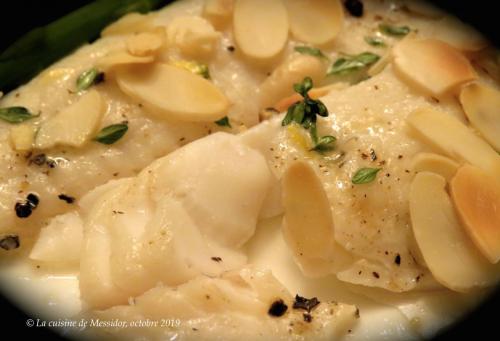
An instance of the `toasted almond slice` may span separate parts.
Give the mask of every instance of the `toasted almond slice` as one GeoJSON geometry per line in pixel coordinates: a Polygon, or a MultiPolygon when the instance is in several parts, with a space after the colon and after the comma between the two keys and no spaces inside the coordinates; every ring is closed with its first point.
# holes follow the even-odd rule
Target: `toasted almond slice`
{"type": "Polygon", "coordinates": [[[229,105],[229,101],[221,91],[211,82],[184,69],[169,65],[161,64],[131,67],[118,70],[116,77],[120,89],[131,97],[139,101],[154,112],[166,118],[171,118],[185,121],[208,122],[213,122],[226,116],[229,105]]]}
{"type": "Polygon", "coordinates": [[[466,164],[460,168],[450,184],[451,195],[458,213],[464,225],[466,231],[472,240],[487,259],[492,263],[497,263],[500,259],[500,183],[497,178],[489,175],[480,169],[476,167],[466,164]]]}
{"type": "Polygon", "coordinates": [[[420,132],[425,138],[439,148],[449,156],[460,161],[470,163],[492,174],[500,174],[500,156],[493,150],[489,144],[475,134],[466,126],[457,119],[446,113],[428,108],[423,108],[415,111],[408,116],[407,122],[420,132]]]}
{"type": "Polygon", "coordinates": [[[435,29],[432,36],[447,43],[459,50],[464,51],[478,51],[488,46],[488,42],[477,30],[454,17],[446,16],[432,25],[435,29]]]}
{"type": "Polygon", "coordinates": [[[290,22],[290,29],[294,37],[301,41],[316,45],[321,45],[329,43],[334,40],[343,27],[344,20],[343,7],[340,0],[288,0],[285,2],[289,14],[290,22]]]}
{"type": "Polygon", "coordinates": [[[497,151],[500,151],[500,91],[485,85],[477,83],[471,83],[464,87],[460,95],[460,101],[467,116],[470,122],[497,151]]]}
{"type": "Polygon", "coordinates": [[[302,82],[305,77],[310,77],[316,85],[325,77],[327,66],[323,61],[316,57],[297,53],[293,53],[281,64],[276,68],[273,72],[259,87],[261,108],[270,107],[278,101],[289,95],[293,94],[293,84],[302,82]]]}
{"type": "Polygon", "coordinates": [[[445,157],[438,154],[430,153],[419,153],[414,157],[412,161],[411,168],[414,172],[421,172],[425,171],[434,173],[444,177],[447,181],[451,180],[459,168],[459,164],[451,159],[445,157]]]}
{"type": "Polygon", "coordinates": [[[206,57],[212,54],[215,50],[216,44],[220,37],[220,33],[216,32],[213,26],[206,19],[196,16],[180,16],[174,18],[167,27],[167,38],[169,46],[176,46],[183,54],[195,57],[206,57]]]}
{"type": "Polygon", "coordinates": [[[234,35],[236,42],[245,56],[260,60],[267,60],[277,56],[284,48],[288,39],[289,25],[287,12],[282,0],[237,0],[235,4],[233,23],[234,35]]]}
{"type": "Polygon", "coordinates": [[[137,33],[147,31],[153,28],[153,22],[150,15],[145,15],[137,13],[131,13],[126,15],[117,21],[108,26],[102,31],[101,36],[103,37],[115,35],[119,35],[137,33]]]}
{"type": "Polygon", "coordinates": [[[233,12],[234,6],[234,0],[206,0],[203,9],[203,16],[211,22],[216,28],[221,29],[225,27],[231,20],[233,12]]]}
{"type": "MultiPolygon", "coordinates": [[[[281,100],[272,107],[279,112],[283,112],[287,110],[291,105],[301,100],[302,100],[302,96],[296,93],[281,100]]],[[[317,99],[326,95],[333,89],[336,88],[336,85],[323,86],[325,87],[315,88],[311,89],[308,93],[310,98],[317,99]]]]}
{"type": "Polygon", "coordinates": [[[432,19],[439,19],[447,15],[443,10],[429,3],[422,1],[416,0],[418,1],[409,1],[405,3],[403,9],[412,14],[432,19]]]}
{"type": "Polygon", "coordinates": [[[80,147],[88,141],[96,131],[99,125],[102,116],[105,110],[105,104],[99,93],[95,90],[91,90],[86,93],[76,102],[58,113],[42,124],[36,136],[35,143],[35,147],[39,149],[47,149],[59,145],[63,145],[75,147],[80,147]]]}
{"type": "Polygon", "coordinates": [[[152,63],[154,60],[154,56],[148,55],[150,56],[144,56],[140,57],[138,56],[134,56],[124,51],[118,51],[103,57],[96,63],[97,69],[104,71],[108,71],[116,67],[125,65],[136,64],[143,64],[152,63]]]}
{"type": "Polygon", "coordinates": [[[166,33],[164,27],[157,27],[154,31],[146,32],[139,33],[132,36],[127,39],[126,44],[127,50],[131,55],[140,57],[152,55],[156,54],[163,46],[165,42],[166,37],[166,33]]]}
{"type": "Polygon", "coordinates": [[[438,282],[452,290],[462,292],[468,291],[477,287],[485,287],[495,284],[500,277],[500,267],[491,265],[480,253],[467,235],[460,223],[450,199],[446,191],[446,181],[442,176],[428,172],[422,172],[417,174],[411,185],[410,194],[410,212],[413,231],[419,247],[429,269],[438,282]]]}
{"type": "Polygon", "coordinates": [[[405,39],[393,48],[394,64],[399,74],[410,84],[418,87],[436,96],[440,96],[452,92],[457,89],[459,85],[477,78],[475,71],[467,59],[458,51],[446,43],[435,39],[426,39],[422,40],[412,39],[405,39]]]}
{"type": "Polygon", "coordinates": [[[332,256],[334,254],[337,264],[350,257],[346,252],[334,239],[334,225],[329,201],[321,182],[311,166],[305,162],[294,162],[286,171],[283,178],[283,201],[285,213],[283,223],[283,232],[285,240],[293,252],[297,261],[307,275],[314,276],[329,273],[332,269],[332,256]]]}
{"type": "Polygon", "coordinates": [[[35,127],[29,124],[19,125],[15,126],[10,129],[10,135],[11,143],[15,151],[28,151],[32,149],[34,141],[35,133],[35,127]]]}

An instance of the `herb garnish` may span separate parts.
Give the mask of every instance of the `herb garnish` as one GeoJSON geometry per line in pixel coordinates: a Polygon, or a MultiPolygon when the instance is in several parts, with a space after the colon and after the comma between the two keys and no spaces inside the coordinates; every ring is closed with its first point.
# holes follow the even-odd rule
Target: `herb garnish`
{"type": "Polygon", "coordinates": [[[294,122],[300,125],[305,129],[309,131],[314,146],[311,150],[322,152],[330,150],[333,148],[333,144],[336,140],[336,138],[332,136],[328,136],[318,137],[316,123],[318,115],[322,117],[328,117],[329,114],[325,105],[319,100],[314,100],[309,97],[308,93],[313,87],[313,83],[311,77],[306,77],[302,83],[294,84],[294,90],[302,96],[303,100],[297,102],[290,106],[285,117],[282,122],[282,126],[286,126],[294,122]]]}
{"type": "Polygon", "coordinates": [[[342,57],[336,60],[334,64],[330,68],[327,73],[328,76],[333,75],[345,75],[358,70],[362,69],[371,65],[377,62],[381,57],[371,52],[365,52],[357,55],[342,57]]]}
{"type": "Polygon", "coordinates": [[[364,184],[369,183],[375,180],[377,173],[382,169],[380,168],[360,168],[355,174],[352,179],[352,183],[355,184],[364,184]]]}
{"type": "Polygon", "coordinates": [[[15,106],[15,107],[0,108],[0,119],[1,119],[9,123],[17,124],[31,119],[40,116],[38,115],[33,115],[29,110],[24,107],[15,106]]]}
{"type": "Polygon", "coordinates": [[[296,46],[294,49],[295,51],[300,53],[303,54],[309,55],[324,59],[329,60],[329,59],[320,49],[308,46],[296,46]]]}
{"type": "Polygon", "coordinates": [[[101,82],[104,81],[104,73],[95,68],[92,68],[82,73],[78,78],[76,82],[77,88],[78,91],[82,91],[86,90],[92,86],[101,82]]]}
{"type": "Polygon", "coordinates": [[[379,27],[380,32],[381,32],[387,35],[394,36],[404,36],[408,34],[411,30],[408,26],[394,26],[387,24],[380,24],[379,27]]]}
{"type": "Polygon", "coordinates": [[[379,47],[386,47],[386,44],[382,38],[378,37],[370,36],[366,36],[364,39],[366,43],[367,43],[372,46],[379,47]]]}
{"type": "Polygon", "coordinates": [[[217,121],[215,121],[215,124],[222,127],[227,127],[231,128],[231,125],[228,117],[226,115],[225,117],[217,121]]]}
{"type": "Polygon", "coordinates": [[[20,244],[19,237],[16,235],[7,235],[0,240],[0,248],[1,248],[8,251],[11,250],[19,248],[20,244]]]}
{"type": "Polygon", "coordinates": [[[309,299],[302,297],[297,294],[296,294],[294,303],[293,304],[293,309],[301,309],[305,310],[309,312],[318,305],[320,304],[320,301],[315,297],[309,299]]]}
{"type": "Polygon", "coordinates": [[[110,145],[114,143],[123,137],[128,130],[128,124],[115,124],[106,127],[101,130],[94,139],[94,140],[103,144],[110,145]]]}

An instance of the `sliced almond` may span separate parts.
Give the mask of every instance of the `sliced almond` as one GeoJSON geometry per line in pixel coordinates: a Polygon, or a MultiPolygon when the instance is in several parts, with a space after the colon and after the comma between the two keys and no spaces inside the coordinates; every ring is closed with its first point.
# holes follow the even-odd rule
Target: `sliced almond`
{"type": "Polygon", "coordinates": [[[450,184],[451,195],[458,213],[464,225],[466,231],[472,240],[487,259],[492,263],[497,263],[500,259],[500,183],[497,178],[487,174],[479,168],[469,165],[465,165],[460,168],[450,184]]]}
{"type": "Polygon", "coordinates": [[[283,223],[283,232],[285,240],[294,254],[297,261],[307,275],[316,276],[320,274],[324,275],[332,271],[332,255],[335,255],[336,262],[340,263],[347,257],[347,253],[334,239],[334,226],[330,204],[322,184],[312,167],[307,162],[295,162],[286,171],[283,178],[283,201],[285,213],[283,223]]]}
{"type": "Polygon", "coordinates": [[[228,25],[231,20],[233,12],[234,6],[234,0],[206,0],[203,9],[203,16],[213,24],[215,28],[221,29],[228,25]]]}
{"type": "Polygon", "coordinates": [[[131,55],[140,57],[154,55],[162,48],[165,42],[166,36],[165,30],[162,26],[152,31],[148,32],[144,32],[136,34],[128,38],[126,42],[126,46],[127,50],[131,55]]]}
{"type": "Polygon", "coordinates": [[[485,85],[477,83],[471,83],[464,87],[460,95],[460,101],[467,116],[470,122],[497,151],[500,151],[500,91],[485,85]]]}
{"type": "Polygon", "coordinates": [[[407,122],[416,129],[429,141],[440,149],[449,156],[460,161],[470,163],[492,174],[500,174],[500,155],[492,149],[490,145],[473,133],[470,129],[457,119],[449,114],[429,108],[423,108],[415,111],[408,116],[407,122]]]}
{"type": "Polygon", "coordinates": [[[327,66],[323,61],[316,57],[297,53],[293,53],[285,59],[259,87],[261,108],[266,108],[271,106],[286,97],[294,93],[293,86],[296,83],[302,82],[305,77],[310,77],[316,85],[325,78],[327,66]]]}
{"type": "Polygon", "coordinates": [[[321,45],[329,43],[333,41],[341,30],[343,26],[344,20],[343,7],[340,0],[287,0],[286,4],[290,20],[290,29],[294,37],[301,41],[316,45],[321,45]]]}
{"type": "Polygon", "coordinates": [[[35,143],[35,147],[39,149],[47,149],[59,145],[63,145],[75,147],[80,147],[88,141],[96,131],[99,125],[102,116],[105,110],[105,104],[99,93],[95,90],[91,90],[86,93],[76,102],[58,113],[42,124],[36,136],[35,143]]]}
{"type": "Polygon", "coordinates": [[[103,37],[115,35],[120,35],[136,33],[147,31],[153,28],[153,21],[150,15],[145,15],[137,13],[131,13],[126,15],[117,21],[108,26],[102,31],[101,36],[103,37]]]}
{"type": "Polygon", "coordinates": [[[417,87],[435,96],[439,96],[452,92],[457,89],[459,85],[477,78],[477,76],[469,61],[458,51],[446,43],[435,39],[405,39],[393,48],[394,64],[397,71],[409,84],[417,87]]]}
{"type": "Polygon", "coordinates": [[[194,57],[206,57],[210,55],[215,51],[216,45],[220,37],[220,35],[208,21],[203,18],[196,16],[180,16],[174,18],[167,27],[167,40],[169,45],[177,47],[183,54],[194,57]]]}
{"type": "Polygon", "coordinates": [[[134,56],[124,51],[118,51],[105,56],[97,61],[97,69],[104,71],[108,71],[116,67],[125,65],[138,64],[143,64],[152,63],[154,60],[154,56],[148,55],[150,56],[144,56],[140,57],[138,56],[134,56]]]}
{"type": "Polygon", "coordinates": [[[494,285],[500,277],[500,267],[491,265],[480,253],[467,235],[460,223],[450,199],[446,191],[446,181],[442,176],[428,172],[422,172],[417,174],[411,185],[410,194],[410,212],[413,231],[419,247],[429,269],[438,282],[452,290],[462,292],[468,291],[477,287],[484,287],[494,285]]]}
{"type": "Polygon", "coordinates": [[[34,141],[36,128],[33,126],[28,124],[24,124],[15,126],[10,129],[10,137],[12,146],[14,150],[19,151],[28,151],[32,149],[34,141]]]}
{"type": "Polygon", "coordinates": [[[409,1],[405,3],[402,9],[412,14],[431,19],[439,19],[447,15],[442,9],[424,1],[417,0],[415,1],[409,1]]]}
{"type": "Polygon", "coordinates": [[[225,96],[213,83],[186,70],[174,66],[162,64],[155,64],[148,66],[123,68],[118,71],[116,75],[117,82],[121,90],[159,115],[164,117],[186,121],[207,122],[213,122],[226,116],[229,106],[229,101],[225,96]]]}
{"type": "Polygon", "coordinates": [[[488,41],[476,30],[472,26],[468,25],[456,18],[451,16],[446,16],[437,22],[435,22],[433,26],[435,29],[432,36],[447,43],[459,50],[464,51],[478,51],[488,46],[488,41]]]}
{"type": "Polygon", "coordinates": [[[287,12],[282,0],[237,0],[235,4],[233,20],[234,37],[239,47],[245,56],[260,60],[267,60],[277,56],[284,48],[288,39],[289,25],[287,12]]]}
{"type": "Polygon", "coordinates": [[[444,177],[447,181],[451,180],[459,168],[459,164],[451,159],[438,154],[430,153],[419,153],[413,158],[411,166],[412,171],[417,172],[423,172],[425,171],[434,173],[444,177]]]}

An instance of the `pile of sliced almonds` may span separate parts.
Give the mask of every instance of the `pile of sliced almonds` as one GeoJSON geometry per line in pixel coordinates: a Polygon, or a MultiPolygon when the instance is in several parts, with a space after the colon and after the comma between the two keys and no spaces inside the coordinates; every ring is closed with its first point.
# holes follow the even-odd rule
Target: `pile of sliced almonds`
{"type": "Polygon", "coordinates": [[[407,121],[410,125],[418,131],[422,137],[450,157],[461,162],[467,162],[478,167],[491,174],[500,174],[500,155],[487,143],[464,124],[449,114],[434,109],[422,108],[414,112],[408,116],[407,121]]]}
{"type": "Polygon", "coordinates": [[[498,137],[500,133],[500,119],[496,111],[500,104],[500,91],[477,83],[471,83],[462,87],[460,99],[464,110],[471,123],[490,144],[474,133],[472,129],[449,114],[432,109],[424,108],[415,111],[407,118],[407,122],[427,141],[451,158],[431,153],[422,153],[415,156],[412,162],[412,170],[417,173],[412,183],[410,194],[410,212],[414,235],[425,262],[435,278],[442,284],[452,290],[459,291],[467,291],[479,287],[489,286],[497,282],[500,278],[500,182],[497,177],[500,172],[500,155],[491,147],[498,148],[498,137]]]}
{"type": "MultiPolygon", "coordinates": [[[[410,196],[410,211],[413,230],[418,246],[429,269],[437,281],[449,289],[462,292],[477,288],[490,286],[496,283],[500,278],[500,265],[491,265],[473,244],[462,225],[446,190],[446,180],[442,176],[429,172],[422,172],[417,174],[411,185],[410,196]]],[[[498,238],[498,231],[496,235],[492,232],[489,236],[498,238]]],[[[500,243],[495,246],[500,250],[500,243]]],[[[500,225],[497,225],[496,230],[498,230],[500,225]]]]}

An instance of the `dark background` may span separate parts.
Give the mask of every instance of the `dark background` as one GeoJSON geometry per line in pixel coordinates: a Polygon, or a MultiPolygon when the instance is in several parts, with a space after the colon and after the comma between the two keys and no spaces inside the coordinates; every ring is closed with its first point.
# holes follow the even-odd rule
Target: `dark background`
{"type": "MultiPolygon", "coordinates": [[[[55,0],[37,1],[16,0],[12,1],[2,1],[0,13],[0,52],[20,36],[32,28],[49,23],[70,11],[91,1],[85,0],[53,1],[55,0]]],[[[499,291],[475,312],[439,336],[436,340],[466,340],[474,338],[481,341],[492,340],[500,340],[500,292],[499,291]]],[[[500,47],[500,33],[498,25],[500,18],[497,2],[484,0],[464,1],[448,0],[431,1],[457,15],[463,20],[470,23],[486,35],[491,41],[500,47]]],[[[40,328],[27,328],[25,324],[29,317],[17,309],[4,298],[0,296],[0,326],[2,330],[2,338],[7,332],[19,339],[28,339],[41,338],[41,340],[59,340],[60,338],[49,330],[40,328]]]]}

